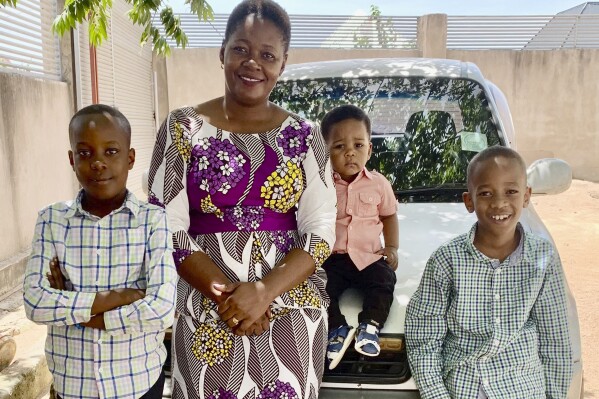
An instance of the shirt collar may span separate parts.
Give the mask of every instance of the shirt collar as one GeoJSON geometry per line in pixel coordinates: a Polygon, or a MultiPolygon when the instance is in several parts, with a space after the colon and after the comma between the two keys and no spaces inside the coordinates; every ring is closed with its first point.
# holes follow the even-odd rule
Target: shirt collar
{"type": "MultiPolygon", "coordinates": [[[[127,193],[123,205],[110,213],[113,214],[125,211],[129,212],[135,219],[139,213],[140,207],[139,202],[135,195],[127,189],[127,193]]],[[[74,201],[70,202],[69,208],[65,214],[65,218],[69,219],[76,216],[85,216],[91,218],[99,218],[96,216],[91,214],[83,209],[81,202],[83,193],[83,189],[81,189],[78,194],[74,201]]]]}
{"type": "MultiPolygon", "coordinates": [[[[362,171],[358,173],[358,174],[355,179],[351,183],[357,182],[359,180],[363,177],[366,177],[371,180],[374,178],[373,174],[364,167],[362,171]]],[[[344,181],[337,172],[334,172],[333,175],[335,182],[336,183],[344,182],[347,184],[351,184],[344,181]]]]}
{"type": "MultiPolygon", "coordinates": [[[[522,258],[524,254],[524,243],[526,234],[520,222],[517,222],[516,230],[520,232],[520,239],[519,243],[517,247],[508,257],[510,266],[519,262],[522,258]]],[[[475,247],[474,242],[478,222],[476,222],[471,228],[468,234],[468,238],[466,242],[468,252],[475,257],[480,260],[486,260],[490,259],[486,256],[475,247]]]]}

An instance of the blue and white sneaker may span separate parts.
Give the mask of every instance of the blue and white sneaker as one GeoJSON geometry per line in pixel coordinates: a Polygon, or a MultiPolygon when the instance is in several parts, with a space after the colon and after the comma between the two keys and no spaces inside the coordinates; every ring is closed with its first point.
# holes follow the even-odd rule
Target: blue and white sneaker
{"type": "Polygon", "coordinates": [[[338,365],[350,344],[353,340],[356,330],[354,327],[347,325],[342,325],[329,332],[328,337],[327,354],[327,358],[329,362],[329,369],[332,370],[338,365]]]}
{"type": "Polygon", "coordinates": [[[368,356],[374,357],[380,355],[379,335],[379,328],[375,325],[364,322],[359,324],[357,331],[356,343],[355,343],[354,347],[356,351],[363,355],[368,356]]]}

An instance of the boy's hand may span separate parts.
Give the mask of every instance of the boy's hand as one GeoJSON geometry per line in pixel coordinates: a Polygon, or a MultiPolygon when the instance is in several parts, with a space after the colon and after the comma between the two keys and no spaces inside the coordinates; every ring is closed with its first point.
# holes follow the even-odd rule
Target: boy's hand
{"type": "Polygon", "coordinates": [[[398,257],[397,248],[388,246],[378,251],[377,254],[380,254],[384,256],[384,258],[389,265],[392,270],[395,271],[398,267],[398,257]]]}
{"type": "Polygon", "coordinates": [[[61,290],[67,290],[65,280],[66,280],[61,271],[59,266],[59,262],[57,256],[51,259],[49,267],[51,271],[46,274],[47,278],[51,287],[51,288],[61,290]]]}
{"type": "Polygon", "coordinates": [[[94,328],[104,330],[106,329],[105,326],[103,314],[104,313],[100,313],[91,317],[89,321],[85,323],[81,323],[80,325],[84,327],[94,328]]]}

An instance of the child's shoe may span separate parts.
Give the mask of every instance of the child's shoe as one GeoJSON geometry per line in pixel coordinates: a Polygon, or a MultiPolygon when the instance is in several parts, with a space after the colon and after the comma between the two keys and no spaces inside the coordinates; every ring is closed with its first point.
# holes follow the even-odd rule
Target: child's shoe
{"type": "Polygon", "coordinates": [[[354,347],[356,351],[366,356],[372,356],[370,357],[378,356],[380,352],[379,337],[378,338],[379,331],[378,327],[372,324],[364,322],[359,324],[357,331],[356,343],[355,343],[354,347]]]}
{"type": "Polygon", "coordinates": [[[347,325],[342,325],[329,332],[328,337],[327,354],[327,358],[329,362],[329,369],[334,369],[339,363],[354,337],[356,330],[354,327],[347,325]]]}

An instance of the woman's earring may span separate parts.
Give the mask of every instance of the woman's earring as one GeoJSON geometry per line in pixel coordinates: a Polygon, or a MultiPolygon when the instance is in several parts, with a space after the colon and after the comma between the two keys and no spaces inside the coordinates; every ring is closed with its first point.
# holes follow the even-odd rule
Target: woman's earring
{"type": "Polygon", "coordinates": [[[225,64],[221,63],[221,69],[224,69],[224,65],[225,64]]]}

